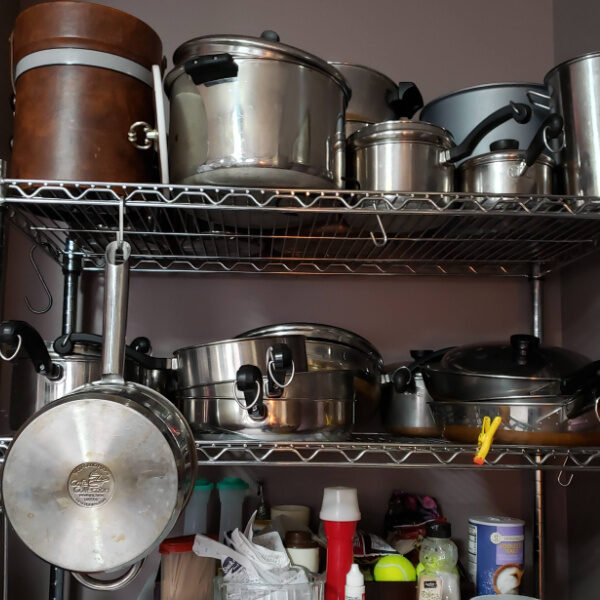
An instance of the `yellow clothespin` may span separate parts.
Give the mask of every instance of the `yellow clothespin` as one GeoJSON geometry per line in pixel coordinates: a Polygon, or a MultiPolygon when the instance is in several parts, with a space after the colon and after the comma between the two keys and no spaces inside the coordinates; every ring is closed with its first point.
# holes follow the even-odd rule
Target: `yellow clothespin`
{"type": "Polygon", "coordinates": [[[492,422],[488,416],[485,416],[483,420],[482,430],[478,437],[478,449],[476,454],[473,459],[473,462],[478,465],[483,465],[486,457],[491,447],[494,436],[502,421],[500,416],[495,417],[492,422]]]}

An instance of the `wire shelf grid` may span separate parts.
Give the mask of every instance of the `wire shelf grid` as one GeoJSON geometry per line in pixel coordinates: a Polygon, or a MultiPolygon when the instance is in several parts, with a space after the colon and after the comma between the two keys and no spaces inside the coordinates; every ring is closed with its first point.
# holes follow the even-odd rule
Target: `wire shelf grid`
{"type": "Polygon", "coordinates": [[[2,180],[2,199],[13,222],[61,263],[64,259],[66,242],[70,237],[78,247],[86,270],[102,270],[105,245],[121,233],[132,246],[132,270],[144,271],[277,273],[300,274],[436,274],[530,276],[535,263],[543,275],[595,251],[600,239],[600,198],[549,196],[496,196],[453,193],[391,193],[332,190],[287,190],[120,184],[2,180]]]}

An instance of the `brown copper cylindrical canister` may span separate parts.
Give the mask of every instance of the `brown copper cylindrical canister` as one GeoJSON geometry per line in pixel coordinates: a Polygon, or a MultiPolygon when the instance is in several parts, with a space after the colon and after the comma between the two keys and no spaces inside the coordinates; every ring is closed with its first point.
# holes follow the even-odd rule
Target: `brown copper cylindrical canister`
{"type": "Polygon", "coordinates": [[[139,150],[128,140],[128,132],[134,122],[143,121],[151,125],[155,124],[151,69],[153,64],[162,64],[162,44],[156,32],[142,21],[122,11],[92,3],[61,0],[34,5],[22,12],[17,18],[12,38],[12,72],[15,88],[15,114],[13,148],[9,169],[9,178],[78,181],[150,182],[159,180],[155,150],[139,150]]]}

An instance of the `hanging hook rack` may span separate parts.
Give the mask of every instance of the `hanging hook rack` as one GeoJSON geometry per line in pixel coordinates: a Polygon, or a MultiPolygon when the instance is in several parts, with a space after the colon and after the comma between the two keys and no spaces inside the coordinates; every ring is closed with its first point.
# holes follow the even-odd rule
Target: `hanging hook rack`
{"type": "Polygon", "coordinates": [[[370,231],[370,236],[374,245],[377,247],[382,247],[386,245],[388,241],[388,237],[379,214],[376,214],[375,217],[381,233],[382,237],[379,239],[377,239],[374,233],[370,231]]]}
{"type": "Polygon", "coordinates": [[[34,308],[29,299],[28,296],[25,296],[25,303],[30,312],[37,314],[45,314],[53,307],[53,297],[50,290],[47,285],[43,275],[35,259],[35,252],[37,248],[42,246],[45,244],[37,243],[32,246],[30,253],[30,261],[39,279],[47,298],[47,303],[45,307],[40,309],[34,308]]]}
{"type": "MultiPolygon", "coordinates": [[[[565,482],[563,482],[563,478],[564,472],[565,471],[561,470],[558,475],[557,480],[558,484],[565,488],[569,486],[574,478],[574,474],[570,473],[568,480],[565,482]]],[[[565,467],[568,461],[569,457],[567,456],[564,461],[563,463],[563,467],[565,467]]]]}

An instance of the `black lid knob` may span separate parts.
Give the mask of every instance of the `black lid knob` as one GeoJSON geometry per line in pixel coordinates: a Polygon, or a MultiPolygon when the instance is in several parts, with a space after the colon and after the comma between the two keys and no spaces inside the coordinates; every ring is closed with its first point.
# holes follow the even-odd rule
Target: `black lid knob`
{"type": "Polygon", "coordinates": [[[266,30],[261,33],[260,37],[263,39],[274,42],[278,42],[280,41],[280,37],[277,32],[276,32],[272,30],[266,30]]]}
{"type": "Polygon", "coordinates": [[[415,360],[419,360],[427,357],[428,355],[433,354],[434,351],[429,349],[421,350],[422,349],[419,349],[415,350],[410,350],[410,356],[415,360]]]}
{"type": "Polygon", "coordinates": [[[490,151],[513,150],[519,149],[519,141],[514,139],[502,139],[494,142],[490,144],[490,151]]]}
{"type": "Polygon", "coordinates": [[[513,350],[513,358],[518,365],[525,366],[531,363],[532,359],[537,355],[540,345],[540,339],[536,336],[525,334],[517,334],[511,336],[510,343],[513,350]]]}
{"type": "Polygon", "coordinates": [[[451,524],[448,522],[431,522],[426,525],[426,536],[433,538],[451,538],[451,524]]]}

